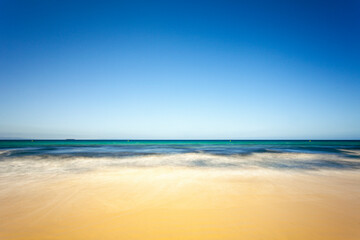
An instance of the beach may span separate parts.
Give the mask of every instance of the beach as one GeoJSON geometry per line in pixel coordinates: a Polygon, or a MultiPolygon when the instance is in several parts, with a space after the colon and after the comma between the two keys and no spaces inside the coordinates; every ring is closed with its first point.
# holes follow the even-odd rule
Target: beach
{"type": "Polygon", "coordinates": [[[336,146],[320,145],[311,146],[310,151],[302,146],[258,145],[254,146],[194,145],[186,146],[177,144],[169,146],[149,145],[132,146],[125,145],[117,146],[99,145],[94,153],[95,146],[38,146],[14,147],[4,146],[1,154],[0,197],[0,239],[315,239],[360,239],[360,179],[358,146],[336,146]],[[114,156],[115,151],[122,153],[114,156]]]}

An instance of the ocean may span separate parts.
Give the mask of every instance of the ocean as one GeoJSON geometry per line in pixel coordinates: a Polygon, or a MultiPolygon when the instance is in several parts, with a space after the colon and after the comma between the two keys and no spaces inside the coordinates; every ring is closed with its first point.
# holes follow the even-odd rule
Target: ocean
{"type": "Polygon", "coordinates": [[[164,166],[198,168],[226,168],[230,169],[257,168],[288,170],[320,170],[324,169],[345,170],[354,170],[360,168],[360,141],[289,141],[283,140],[279,141],[215,140],[94,140],[17,140],[15,141],[0,141],[0,156],[1,172],[9,173],[13,171],[20,171],[21,168],[10,170],[10,162],[12,167],[16,161],[34,161],[30,167],[40,165],[39,161],[47,164],[67,160],[61,165],[57,165],[61,171],[78,171],[100,167],[151,167],[164,166]],[[71,160],[71,167],[65,164],[71,160]]]}

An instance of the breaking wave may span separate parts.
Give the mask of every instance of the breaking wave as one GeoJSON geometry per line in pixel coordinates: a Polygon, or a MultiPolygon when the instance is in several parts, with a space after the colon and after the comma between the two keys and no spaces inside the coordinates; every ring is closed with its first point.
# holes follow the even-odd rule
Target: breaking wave
{"type": "Polygon", "coordinates": [[[360,162],[357,153],[351,152],[351,154],[308,153],[290,152],[263,151],[255,151],[251,153],[241,154],[222,155],[214,153],[195,152],[181,153],[134,153],[128,152],[112,156],[93,156],[89,153],[82,156],[67,154],[60,155],[52,154],[30,154],[18,153],[12,157],[13,153],[3,152],[0,163],[0,173],[2,177],[11,174],[55,173],[76,172],[90,171],[99,169],[129,167],[175,167],[198,168],[239,169],[264,169],[287,170],[297,170],[302,171],[327,169],[328,170],[355,170],[360,169],[360,162]]]}

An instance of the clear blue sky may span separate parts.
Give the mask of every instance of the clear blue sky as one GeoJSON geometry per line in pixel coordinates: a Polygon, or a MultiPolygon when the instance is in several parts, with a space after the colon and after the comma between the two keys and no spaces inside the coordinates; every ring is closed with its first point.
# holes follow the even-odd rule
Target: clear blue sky
{"type": "Polygon", "coordinates": [[[360,139],[360,1],[350,1],[158,1],[32,1],[0,0],[0,138],[33,138],[190,139],[360,139]]]}

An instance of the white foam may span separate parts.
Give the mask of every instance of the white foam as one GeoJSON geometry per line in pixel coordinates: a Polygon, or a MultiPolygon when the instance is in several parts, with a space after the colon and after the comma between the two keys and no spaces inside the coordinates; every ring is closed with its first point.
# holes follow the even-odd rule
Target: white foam
{"type": "Polygon", "coordinates": [[[69,172],[77,172],[90,171],[98,169],[110,168],[133,167],[176,167],[199,168],[238,169],[264,169],[269,168],[282,170],[282,168],[307,170],[314,169],[320,170],[321,168],[336,169],[336,164],[343,164],[344,168],[350,169],[354,166],[358,166],[356,169],[360,168],[358,159],[348,158],[344,156],[336,154],[293,153],[255,153],[247,155],[216,155],[205,153],[186,153],[161,155],[163,154],[154,155],[136,156],[119,158],[113,157],[77,157],[63,158],[55,156],[49,156],[45,158],[40,156],[31,156],[12,158],[5,161],[0,161],[0,176],[5,176],[11,174],[21,174],[44,173],[59,174],[69,172]],[[329,166],[321,166],[321,160],[327,163],[331,162],[329,166]]]}

